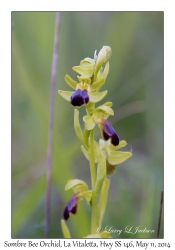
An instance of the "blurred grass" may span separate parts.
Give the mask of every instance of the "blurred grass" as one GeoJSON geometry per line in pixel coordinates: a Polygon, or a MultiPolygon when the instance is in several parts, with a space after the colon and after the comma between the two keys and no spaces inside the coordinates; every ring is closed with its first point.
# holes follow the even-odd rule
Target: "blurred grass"
{"type": "MultiPolygon", "coordinates": [[[[72,192],[65,192],[64,187],[69,178],[79,178],[85,180],[90,186],[90,179],[88,163],[80,150],[80,144],[74,133],[73,124],[73,108],[57,94],[57,89],[71,90],[64,80],[65,73],[76,79],[76,73],[72,71],[72,67],[79,64],[80,60],[86,57],[93,57],[95,49],[100,50],[103,45],[109,45],[112,49],[112,56],[110,60],[110,71],[103,90],[108,89],[108,94],[103,101],[112,101],[115,114],[110,120],[121,138],[126,140],[132,147],[133,155],[131,159],[117,167],[117,171],[111,179],[111,185],[109,195],[109,200],[103,226],[109,225],[116,229],[124,230],[120,236],[113,233],[111,237],[132,238],[155,238],[158,222],[160,197],[163,186],[163,12],[61,12],[60,44],[59,53],[57,87],[55,91],[55,106],[52,175],[51,225],[50,238],[62,238],[60,223],[63,209],[72,192]],[[144,233],[128,234],[123,232],[127,225],[155,230],[155,233],[144,233]]],[[[44,238],[46,181],[46,162],[51,71],[55,16],[55,12],[12,12],[12,19],[12,154],[12,238],[44,238]]],[[[76,216],[72,216],[68,224],[74,237],[83,237],[89,233],[90,225],[90,210],[83,201],[76,216]]],[[[162,220],[160,237],[163,237],[163,217],[162,220]]],[[[80,109],[80,114],[83,115],[84,109],[80,109]]]]}

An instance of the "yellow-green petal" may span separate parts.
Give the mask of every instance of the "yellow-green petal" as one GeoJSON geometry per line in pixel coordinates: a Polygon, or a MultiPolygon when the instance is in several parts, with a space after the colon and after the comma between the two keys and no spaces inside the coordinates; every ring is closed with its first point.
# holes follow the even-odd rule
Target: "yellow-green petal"
{"type": "Polygon", "coordinates": [[[108,106],[102,105],[98,107],[97,106],[96,111],[98,109],[102,110],[106,113],[110,115],[114,115],[114,111],[112,110],[113,109],[108,106]]]}
{"type": "Polygon", "coordinates": [[[108,160],[111,165],[116,165],[120,164],[125,161],[132,156],[132,153],[130,152],[114,151],[110,151],[109,149],[108,154],[108,160]]]}
{"type": "Polygon", "coordinates": [[[89,77],[81,76],[77,76],[77,77],[79,81],[80,82],[84,82],[88,85],[92,84],[91,83],[91,79],[89,77]]]}
{"type": "Polygon", "coordinates": [[[95,127],[95,123],[92,117],[93,116],[86,115],[88,116],[84,116],[83,119],[84,123],[85,121],[85,129],[87,130],[91,130],[95,127]]]}
{"type": "Polygon", "coordinates": [[[107,90],[103,92],[90,92],[89,94],[90,102],[96,103],[102,100],[106,95],[107,94],[107,90]]]}
{"type": "Polygon", "coordinates": [[[65,78],[64,78],[68,85],[74,89],[76,90],[76,89],[78,82],[74,81],[70,76],[66,74],[65,78]]]}
{"type": "Polygon", "coordinates": [[[88,57],[80,61],[80,65],[87,65],[91,64],[94,65],[95,61],[94,59],[90,58],[88,58],[88,57]]]}
{"type": "Polygon", "coordinates": [[[111,102],[106,102],[102,105],[105,106],[106,106],[110,107],[114,104],[111,102]]]}
{"type": "Polygon", "coordinates": [[[73,188],[73,190],[76,186],[80,186],[78,188],[80,192],[80,190],[83,191],[88,191],[88,186],[84,181],[77,179],[71,179],[73,180],[69,180],[66,185],[65,188],[65,190],[68,190],[73,188]]]}
{"type": "Polygon", "coordinates": [[[94,82],[90,85],[90,90],[93,91],[97,90],[99,88],[103,85],[105,81],[104,78],[100,78],[98,81],[94,82]]]}
{"type": "Polygon", "coordinates": [[[75,92],[66,91],[58,90],[58,93],[66,100],[70,102],[70,99],[71,95],[75,92]]]}
{"type": "Polygon", "coordinates": [[[64,238],[71,238],[71,236],[68,228],[64,220],[62,218],[61,223],[61,225],[64,238]]]}
{"type": "Polygon", "coordinates": [[[90,191],[85,191],[81,193],[81,197],[85,199],[88,204],[90,204],[90,202],[92,198],[92,190],[88,190],[90,191]]]}
{"type": "Polygon", "coordinates": [[[121,140],[119,143],[119,145],[115,146],[112,144],[110,144],[109,148],[112,150],[116,150],[126,146],[127,144],[128,143],[124,140],[121,140]]]}
{"type": "Polygon", "coordinates": [[[91,77],[93,74],[93,67],[90,63],[90,65],[76,66],[75,66],[72,68],[73,70],[81,75],[88,77],[91,77]]]}

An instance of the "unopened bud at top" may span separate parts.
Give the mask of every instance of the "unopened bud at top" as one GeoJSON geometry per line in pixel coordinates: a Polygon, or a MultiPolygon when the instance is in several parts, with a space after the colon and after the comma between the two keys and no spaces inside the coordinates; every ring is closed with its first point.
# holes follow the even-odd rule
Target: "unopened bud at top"
{"type": "Polygon", "coordinates": [[[97,58],[95,67],[94,74],[97,74],[103,64],[107,63],[111,55],[112,51],[110,47],[108,46],[103,46],[99,53],[97,58]]]}

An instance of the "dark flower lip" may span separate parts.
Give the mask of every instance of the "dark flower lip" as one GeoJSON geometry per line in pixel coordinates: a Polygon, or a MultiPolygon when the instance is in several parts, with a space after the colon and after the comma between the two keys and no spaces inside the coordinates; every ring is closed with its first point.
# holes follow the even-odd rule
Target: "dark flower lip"
{"type": "Polygon", "coordinates": [[[115,146],[117,146],[118,145],[120,140],[119,137],[114,129],[108,121],[104,119],[102,122],[102,126],[103,136],[105,140],[111,139],[111,143],[115,146]]]}
{"type": "Polygon", "coordinates": [[[69,219],[70,215],[70,213],[75,214],[76,214],[77,210],[78,200],[78,194],[74,194],[70,199],[67,204],[64,210],[63,215],[64,219],[67,220],[69,219]]]}
{"type": "Polygon", "coordinates": [[[89,97],[88,93],[86,89],[83,90],[79,89],[78,89],[71,95],[70,100],[71,104],[75,107],[81,107],[83,105],[88,103],[89,101],[89,97]]]}

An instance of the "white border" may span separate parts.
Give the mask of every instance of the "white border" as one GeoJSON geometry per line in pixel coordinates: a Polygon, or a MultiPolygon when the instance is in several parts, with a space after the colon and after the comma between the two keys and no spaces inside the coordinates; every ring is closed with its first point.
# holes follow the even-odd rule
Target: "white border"
{"type": "Polygon", "coordinates": [[[174,77],[175,65],[175,39],[174,35],[175,31],[174,27],[175,25],[174,5],[173,1],[154,1],[150,0],[146,1],[94,1],[90,0],[86,1],[82,4],[82,1],[63,1],[60,5],[59,1],[21,1],[9,0],[1,2],[0,21],[0,32],[1,36],[0,41],[0,58],[1,62],[0,71],[0,82],[1,86],[0,91],[0,112],[1,116],[0,129],[0,140],[1,144],[0,157],[0,165],[1,169],[0,180],[0,231],[1,238],[0,245],[2,247],[2,241],[6,240],[10,240],[11,236],[11,11],[53,11],[57,10],[70,11],[129,11],[164,11],[165,47],[165,72],[165,80],[164,84],[165,96],[164,132],[165,166],[165,199],[164,203],[165,217],[164,226],[165,224],[165,237],[164,241],[174,242],[174,236],[175,207],[174,196],[174,185],[175,173],[174,175],[175,164],[173,158],[175,154],[173,150],[174,146],[174,140],[175,119],[174,104],[175,94],[174,87],[175,81],[174,77]]]}

